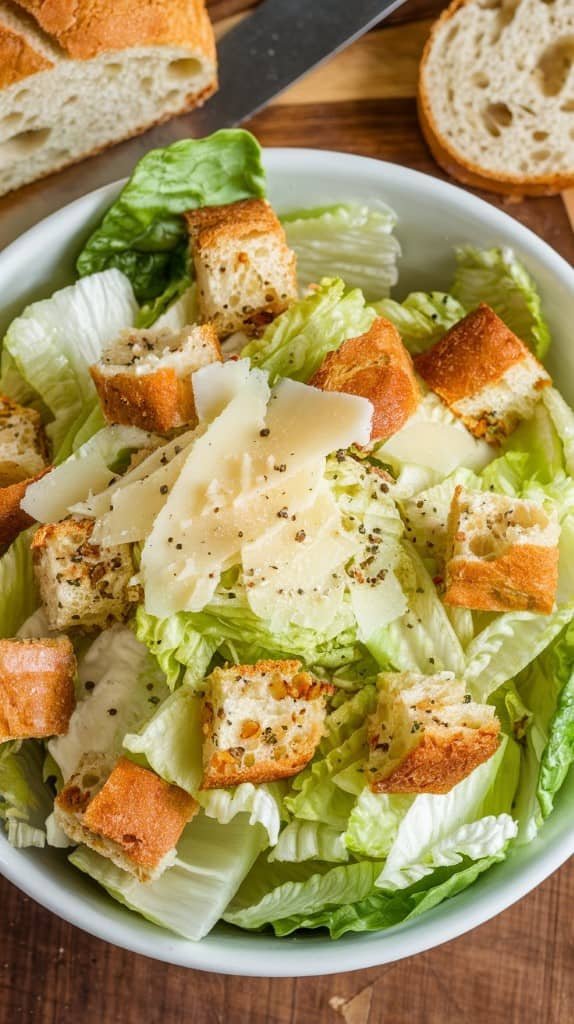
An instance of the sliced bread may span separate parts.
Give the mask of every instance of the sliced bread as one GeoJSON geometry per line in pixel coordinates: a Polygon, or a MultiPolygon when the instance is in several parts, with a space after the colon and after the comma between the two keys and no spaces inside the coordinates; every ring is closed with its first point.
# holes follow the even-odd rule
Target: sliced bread
{"type": "Polygon", "coordinates": [[[103,0],[77,0],[71,5],[58,0],[18,0],[18,4],[0,0],[0,195],[50,173],[173,116],[196,107],[216,89],[215,39],[203,0],[103,0]]]}
{"type": "Polygon", "coordinates": [[[424,51],[420,68],[418,94],[420,125],[434,157],[447,172],[468,185],[517,196],[553,194],[574,185],[574,5],[571,0],[454,0],[434,25],[424,51]]]}

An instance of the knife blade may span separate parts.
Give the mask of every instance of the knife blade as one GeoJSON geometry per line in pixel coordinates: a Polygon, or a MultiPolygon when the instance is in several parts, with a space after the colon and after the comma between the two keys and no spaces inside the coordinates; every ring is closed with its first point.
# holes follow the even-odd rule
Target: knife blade
{"type": "Polygon", "coordinates": [[[219,128],[237,125],[260,110],[272,99],[319,64],[351,43],[402,4],[403,0],[288,0],[264,0],[253,13],[227,32],[220,41],[218,47],[220,84],[218,93],[204,106],[190,115],[189,121],[195,133],[206,134],[219,128]]]}
{"type": "Polygon", "coordinates": [[[220,86],[218,91],[203,107],[158,126],[145,133],[6,196],[0,199],[0,251],[30,226],[65,204],[107,183],[130,174],[136,162],[150,149],[168,144],[182,138],[206,135],[219,128],[238,125],[259,110],[296,80],[353,41],[402,4],[406,0],[264,0],[253,12],[242,19],[219,40],[218,49],[220,86]]]}

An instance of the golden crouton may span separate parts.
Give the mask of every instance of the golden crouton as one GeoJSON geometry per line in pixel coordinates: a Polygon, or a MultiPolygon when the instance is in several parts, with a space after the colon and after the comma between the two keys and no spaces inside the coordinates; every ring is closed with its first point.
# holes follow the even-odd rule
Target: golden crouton
{"type": "Polygon", "coordinates": [[[26,408],[4,396],[0,396],[0,487],[5,487],[36,475],[44,469],[47,461],[47,443],[39,413],[33,409],[26,408]]]}
{"type": "Polygon", "coordinates": [[[426,383],[464,423],[471,433],[495,444],[512,432],[521,420],[530,417],[543,389],[552,383],[549,375],[523,342],[512,332],[490,307],[483,304],[457,323],[431,348],[415,357],[415,368],[426,383]]]}
{"type": "Polygon", "coordinates": [[[36,639],[0,639],[0,743],[31,738],[45,738],[66,733],[75,704],[74,682],[76,671],[76,662],[72,645],[67,637],[36,639]]]}
{"type": "Polygon", "coordinates": [[[197,280],[199,309],[203,321],[211,321],[222,339],[237,331],[254,336],[297,298],[296,257],[287,245],[283,228],[270,205],[264,199],[249,199],[221,206],[203,207],[186,213],[192,256],[197,280]]]}
{"type": "Polygon", "coordinates": [[[227,668],[216,668],[208,679],[203,705],[203,789],[230,786],[249,781],[255,783],[268,782],[294,775],[310,761],[322,736],[326,709],[326,697],[334,691],[333,687],[318,680],[302,669],[299,660],[287,661],[262,661],[252,665],[238,665],[227,668]]]}
{"type": "Polygon", "coordinates": [[[96,521],[87,519],[70,519],[42,526],[35,533],[31,546],[35,573],[50,628],[58,631],[80,626],[83,630],[103,629],[118,621],[125,621],[138,594],[137,589],[129,585],[134,572],[130,545],[124,544],[107,547],[91,543],[90,538],[96,521]]]}
{"type": "Polygon", "coordinates": [[[42,477],[49,470],[45,469],[34,477],[0,488],[0,552],[10,545],[19,534],[34,522],[33,518],[19,506],[29,485],[42,477]]]}
{"type": "Polygon", "coordinates": [[[55,800],[55,816],[58,824],[73,842],[84,844],[143,882],[155,881],[173,862],[176,854],[175,849],[185,826],[200,808],[197,802],[185,791],[164,781],[153,772],[121,757],[110,774],[105,760],[97,755],[88,754],[55,800]]]}
{"type": "Polygon", "coordinates": [[[164,434],[185,425],[196,425],[196,418],[191,374],[203,366],[222,359],[217,333],[211,324],[188,326],[175,334],[167,329],[125,330],[114,344],[104,351],[99,362],[89,369],[96,386],[104,414],[108,422],[135,426],[150,431],[164,434]]]}
{"type": "Polygon", "coordinates": [[[453,496],[448,522],[445,603],[477,610],[494,611],[525,610],[549,614],[554,608],[558,579],[558,553],[559,525],[555,512],[549,513],[537,502],[515,499],[489,492],[467,493],[459,485],[453,496]]]}
{"type": "Polygon", "coordinates": [[[366,398],[372,403],[374,409],[371,436],[372,440],[387,439],[401,428],[417,407],[420,395],[410,355],[405,348],[396,327],[389,321],[381,317],[376,319],[369,330],[362,335],[345,341],[336,351],[329,353],[308,384],[326,391],[338,391],[366,398]]]}
{"type": "Polygon", "coordinates": [[[406,672],[402,673],[383,673],[379,678],[380,693],[378,706],[368,725],[369,753],[367,773],[371,789],[378,793],[446,793],[497,750],[500,725],[492,707],[472,702],[464,687],[449,671],[430,676],[406,672]]]}

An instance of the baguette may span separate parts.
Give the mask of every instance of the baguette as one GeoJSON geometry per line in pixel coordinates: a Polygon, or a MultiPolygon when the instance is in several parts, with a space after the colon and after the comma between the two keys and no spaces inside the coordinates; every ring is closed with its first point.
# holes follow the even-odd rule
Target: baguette
{"type": "Polygon", "coordinates": [[[18,6],[0,0],[0,195],[50,173],[173,116],[193,109],[214,92],[217,82],[214,36],[203,0],[101,0],[77,0],[73,4],[60,0],[18,0],[18,6]]]}
{"type": "Polygon", "coordinates": [[[0,744],[10,740],[21,740],[29,738],[45,738],[66,733],[75,707],[75,696],[74,683],[76,672],[76,661],[71,641],[66,637],[34,639],[0,639],[0,744]]]}
{"type": "Polygon", "coordinates": [[[574,106],[574,76],[571,71],[574,54],[574,9],[570,0],[543,2],[539,0],[454,0],[434,25],[422,55],[418,85],[418,105],[421,128],[435,159],[447,172],[469,186],[517,196],[551,195],[574,185],[574,138],[571,131],[574,106]]]}

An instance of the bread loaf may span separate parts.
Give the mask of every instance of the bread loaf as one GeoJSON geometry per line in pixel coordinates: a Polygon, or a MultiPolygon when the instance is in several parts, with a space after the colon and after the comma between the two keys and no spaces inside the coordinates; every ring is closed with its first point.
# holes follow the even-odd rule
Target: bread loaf
{"type": "Polygon", "coordinates": [[[189,110],[203,102],[216,88],[216,62],[214,38],[203,0],[77,0],[18,0],[18,4],[0,1],[0,195],[50,173],[173,116],[189,110]]]}
{"type": "Polygon", "coordinates": [[[434,157],[447,172],[468,185],[517,196],[553,194],[574,185],[574,5],[571,0],[454,0],[434,25],[424,51],[420,69],[418,97],[421,127],[434,157]]]}

